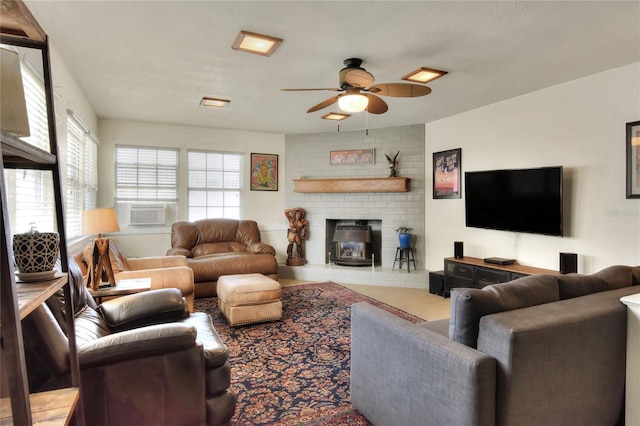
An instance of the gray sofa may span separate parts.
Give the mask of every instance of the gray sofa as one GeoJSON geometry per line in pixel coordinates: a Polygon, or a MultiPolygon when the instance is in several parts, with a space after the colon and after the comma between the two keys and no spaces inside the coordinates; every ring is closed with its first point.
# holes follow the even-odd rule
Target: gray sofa
{"type": "Polygon", "coordinates": [[[454,289],[451,294],[451,315],[450,319],[414,324],[364,302],[352,305],[351,400],[358,410],[377,426],[458,425],[623,425],[626,351],[626,307],[618,300],[623,296],[640,292],[640,267],[614,266],[591,275],[536,275],[479,289],[454,289]]]}

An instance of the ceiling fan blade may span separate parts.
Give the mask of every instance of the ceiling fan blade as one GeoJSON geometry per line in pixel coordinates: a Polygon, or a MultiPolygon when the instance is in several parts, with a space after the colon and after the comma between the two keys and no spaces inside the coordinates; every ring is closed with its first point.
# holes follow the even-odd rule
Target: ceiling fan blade
{"type": "Polygon", "coordinates": [[[332,91],[340,91],[344,89],[336,88],[289,88],[279,89],[282,91],[332,91]]]}
{"type": "Polygon", "coordinates": [[[367,108],[366,107],[367,112],[374,114],[381,114],[387,112],[388,106],[385,101],[378,97],[369,93],[363,93],[369,100],[367,108]]]}
{"type": "Polygon", "coordinates": [[[367,87],[373,84],[375,80],[374,76],[370,73],[363,69],[354,69],[346,72],[344,76],[344,81],[350,85],[354,87],[362,88],[367,87]]]}
{"type": "Polygon", "coordinates": [[[337,101],[339,97],[339,95],[338,95],[331,97],[310,108],[307,112],[308,113],[314,112],[327,107],[331,105],[337,101]]]}
{"type": "Polygon", "coordinates": [[[415,84],[405,83],[387,83],[385,84],[378,84],[371,86],[368,90],[373,93],[380,95],[394,97],[417,97],[427,95],[432,92],[429,87],[415,84]]]}

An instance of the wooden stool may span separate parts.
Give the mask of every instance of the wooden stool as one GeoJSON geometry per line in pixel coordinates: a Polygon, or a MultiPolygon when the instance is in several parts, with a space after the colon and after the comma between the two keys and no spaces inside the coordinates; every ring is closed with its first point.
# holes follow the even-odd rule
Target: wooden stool
{"type": "Polygon", "coordinates": [[[282,290],[278,282],[261,274],[250,274],[228,275],[220,277],[217,282],[217,291],[220,310],[231,326],[248,324],[260,322],[280,320],[282,316],[282,304],[281,300],[282,290]]]}
{"type": "Polygon", "coordinates": [[[407,272],[410,273],[410,266],[412,262],[415,271],[416,267],[413,251],[411,247],[397,247],[396,253],[392,270],[395,268],[396,262],[399,262],[399,269],[401,269],[403,262],[407,262],[407,272]]]}

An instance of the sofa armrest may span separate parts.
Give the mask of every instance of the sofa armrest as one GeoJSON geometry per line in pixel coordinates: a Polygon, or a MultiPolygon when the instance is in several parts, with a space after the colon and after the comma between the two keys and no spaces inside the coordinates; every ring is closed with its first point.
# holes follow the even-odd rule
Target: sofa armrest
{"type": "Polygon", "coordinates": [[[169,256],[184,256],[188,258],[192,258],[192,254],[191,251],[185,248],[177,247],[176,247],[168,250],[167,249],[166,255],[169,256]]]}
{"type": "Polygon", "coordinates": [[[81,369],[118,363],[133,359],[140,359],[179,351],[193,347],[196,343],[196,329],[190,325],[178,323],[170,323],[150,326],[116,333],[99,338],[79,348],[78,355],[81,369]]]}
{"type": "Polygon", "coordinates": [[[118,298],[105,301],[98,308],[102,314],[104,320],[111,330],[120,330],[181,320],[189,315],[186,302],[178,289],[160,289],[147,292],[128,295],[118,298]]]}
{"type": "Polygon", "coordinates": [[[145,257],[137,258],[128,258],[127,263],[131,271],[132,270],[153,269],[173,267],[183,266],[187,266],[187,261],[185,256],[177,255],[170,256],[145,257]]]}
{"type": "Polygon", "coordinates": [[[246,249],[247,252],[258,254],[270,254],[275,256],[276,252],[274,247],[268,244],[261,242],[255,242],[250,244],[249,244],[246,249]]]}
{"type": "Polygon", "coordinates": [[[353,305],[351,313],[351,399],[354,405],[375,425],[422,424],[429,418],[429,424],[474,425],[478,426],[493,425],[495,421],[495,404],[496,364],[494,358],[435,333],[418,324],[414,324],[367,303],[361,302],[353,305]]]}
{"type": "Polygon", "coordinates": [[[180,290],[187,301],[190,312],[193,312],[194,288],[194,283],[193,272],[191,268],[187,266],[180,266],[176,267],[171,267],[155,269],[147,269],[131,271],[125,271],[115,274],[116,280],[126,279],[147,278],[151,278],[151,289],[176,288],[180,290]]]}

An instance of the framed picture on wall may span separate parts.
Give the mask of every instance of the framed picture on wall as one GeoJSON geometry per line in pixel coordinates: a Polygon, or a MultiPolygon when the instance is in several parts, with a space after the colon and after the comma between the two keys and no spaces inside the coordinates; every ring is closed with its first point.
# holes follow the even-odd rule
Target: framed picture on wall
{"type": "Polygon", "coordinates": [[[347,165],[370,164],[374,164],[375,160],[375,153],[374,149],[362,149],[358,150],[350,150],[330,151],[330,165],[347,165]]]}
{"type": "Polygon", "coordinates": [[[271,154],[251,153],[250,189],[258,191],[278,191],[278,154],[271,154]]]}
{"type": "Polygon", "coordinates": [[[433,199],[452,199],[461,198],[461,148],[433,153],[433,199]]]}
{"type": "Polygon", "coordinates": [[[640,198],[640,121],[626,123],[626,198],[640,198]]]}

